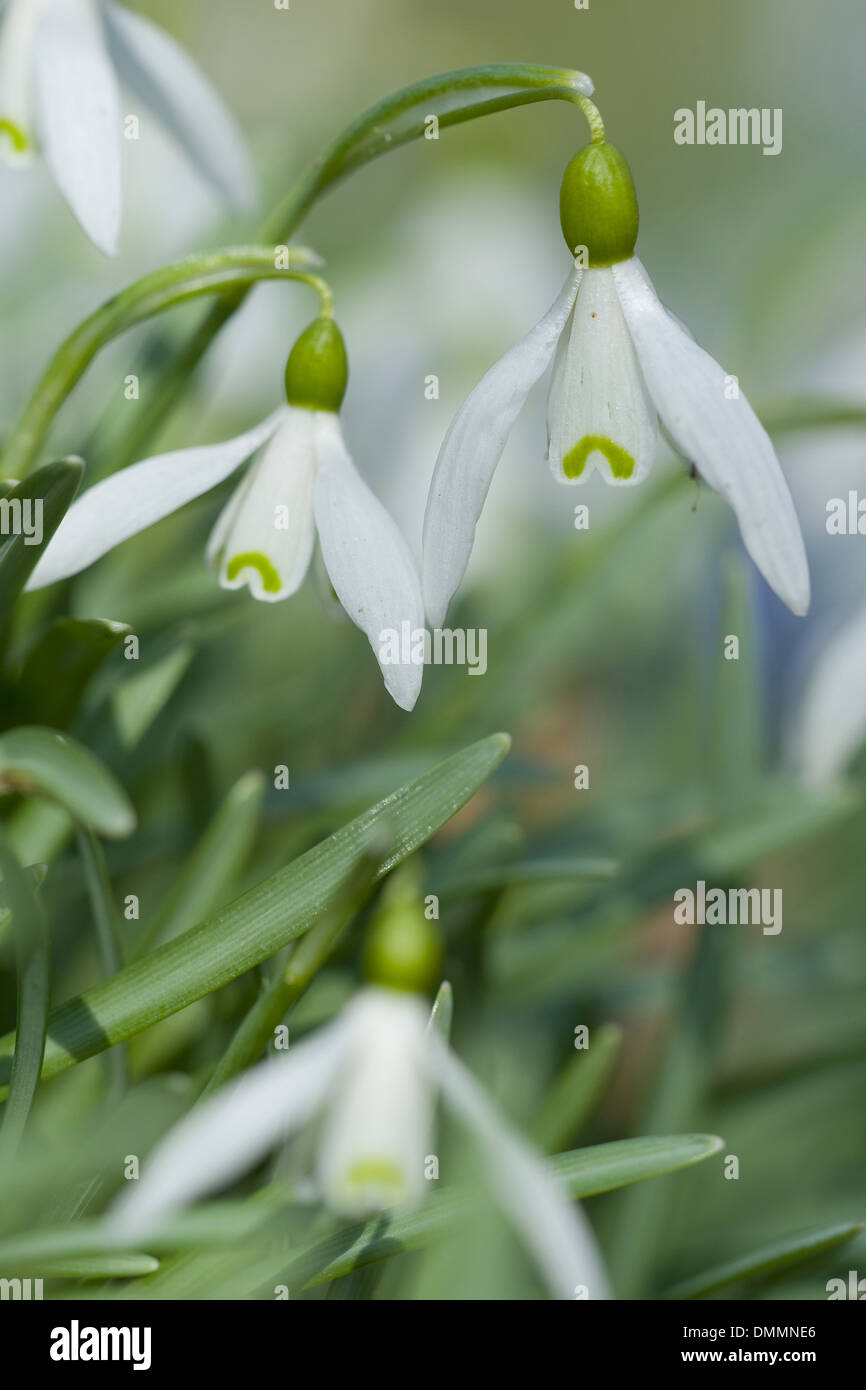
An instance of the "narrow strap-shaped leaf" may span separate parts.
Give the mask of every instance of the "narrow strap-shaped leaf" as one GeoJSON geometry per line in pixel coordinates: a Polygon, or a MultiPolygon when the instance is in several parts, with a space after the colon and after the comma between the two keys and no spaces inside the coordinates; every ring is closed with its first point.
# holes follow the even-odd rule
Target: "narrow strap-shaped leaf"
{"type": "MultiPolygon", "coordinates": [[[[362,856],[376,825],[387,822],[392,833],[391,848],[378,867],[381,876],[409,855],[462,807],[499,765],[510,745],[507,735],[496,734],[464,749],[397,791],[205,921],[143,959],[129,965],[115,977],[66,1002],[51,1014],[43,1075],[51,1076],[129,1037],[227,983],[303,934],[326,912],[362,856]]],[[[0,1060],[12,1057],[14,1035],[0,1040],[0,1060]]]]}
{"type": "Polygon", "coordinates": [[[106,658],[131,630],[126,624],[108,620],[65,617],[54,621],[31,648],[7,701],[9,712],[8,723],[36,723],[66,730],[75,714],[88,683],[106,658]]]}
{"type": "Polygon", "coordinates": [[[601,1096],[620,1051],[623,1034],[618,1025],[610,1024],[590,1030],[588,1049],[576,1051],[561,1070],[548,1091],[531,1125],[531,1134],[537,1144],[547,1152],[554,1152],[573,1139],[601,1096]]]}
{"type": "Polygon", "coordinates": [[[0,736],[0,791],[45,797],[59,804],[80,824],[110,838],[119,838],[130,834],[135,826],[135,814],[129,799],[112,772],[91,751],[68,736],[51,729],[34,726],[10,730],[0,736]]]}
{"type": "Polygon", "coordinates": [[[0,1168],[14,1156],[22,1136],[42,1067],[47,1025],[49,982],[49,932],[29,874],[19,866],[4,841],[0,838],[0,866],[15,933],[17,976],[17,1027],[8,1099],[0,1129],[0,1168]]]}
{"type": "Polygon", "coordinates": [[[83,474],[83,462],[78,459],[65,459],[43,466],[12,488],[2,499],[2,505],[7,521],[7,532],[0,537],[0,628],[4,627],[14,603],[75,496],[83,474]]]}
{"type": "Polygon", "coordinates": [[[687,1279],[666,1290],[662,1297],[673,1300],[699,1299],[722,1288],[751,1279],[768,1278],[792,1266],[813,1258],[848,1241],[863,1232],[864,1222],[853,1222],[812,1228],[781,1239],[687,1279]]]}

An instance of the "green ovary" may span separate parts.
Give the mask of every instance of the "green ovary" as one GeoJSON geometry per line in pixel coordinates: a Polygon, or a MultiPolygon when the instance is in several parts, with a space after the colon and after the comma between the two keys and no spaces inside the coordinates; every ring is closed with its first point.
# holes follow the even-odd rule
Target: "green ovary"
{"type": "Polygon", "coordinates": [[[247,552],[235,556],[228,562],[226,572],[229,580],[234,580],[245,568],[253,568],[257,570],[261,577],[264,590],[269,593],[277,593],[281,586],[280,576],[273,564],[266,556],[258,552],[247,552]]]}
{"type": "Polygon", "coordinates": [[[598,435],[587,435],[561,459],[564,476],[573,480],[582,474],[589,456],[596,451],[602,453],[607,459],[614,477],[621,479],[628,479],[634,474],[635,460],[627,451],[606,437],[598,435]]]}
{"type": "Polygon", "coordinates": [[[0,139],[5,136],[9,139],[16,153],[25,154],[31,147],[31,143],[27,133],[8,118],[0,116],[0,139]]]}

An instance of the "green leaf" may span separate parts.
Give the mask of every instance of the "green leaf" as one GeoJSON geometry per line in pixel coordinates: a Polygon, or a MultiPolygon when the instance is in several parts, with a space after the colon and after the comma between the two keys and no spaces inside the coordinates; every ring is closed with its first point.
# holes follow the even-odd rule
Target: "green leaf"
{"type": "MultiPolygon", "coordinates": [[[[550,1170],[573,1199],[582,1199],[697,1164],[720,1150],[724,1142],[715,1135],[694,1135],[647,1137],[596,1146],[556,1156],[547,1162],[550,1170]]],[[[461,1194],[444,1193],[428,1200],[420,1208],[385,1221],[380,1217],[362,1226],[340,1232],[304,1252],[296,1262],[305,1270],[318,1266],[316,1273],[308,1273],[307,1280],[311,1287],[347,1274],[355,1268],[406,1250],[417,1249],[459,1221],[471,1199],[461,1194]]]]}
{"type": "Polygon", "coordinates": [[[115,689],[112,696],[112,708],[120,739],[125,748],[130,749],[137,744],[171,698],[184,676],[195,653],[192,643],[184,642],[159,661],[130,676],[115,689]]]}
{"type": "Polygon", "coordinates": [[[145,1254],[120,1252],[99,1254],[88,1256],[84,1255],[70,1259],[46,1260],[39,1266],[39,1276],[45,1278],[79,1280],[133,1278],[151,1275],[159,1269],[161,1263],[155,1257],[145,1254]]]}
{"type": "Polygon", "coordinates": [[[4,842],[0,839],[0,868],[15,931],[17,975],[17,1027],[15,1049],[12,1062],[8,1101],[0,1130],[0,1167],[4,1166],[16,1152],[22,1136],[40,1075],[45,1044],[50,970],[50,939],[47,924],[33,888],[30,875],[20,867],[4,842]]]}
{"type": "Polygon", "coordinates": [[[530,1132],[536,1143],[546,1152],[554,1152],[574,1137],[602,1094],[620,1051],[623,1035],[620,1027],[612,1024],[590,1030],[590,1047],[575,1052],[563,1068],[548,1091],[532,1123],[530,1132]]]}
{"type": "Polygon", "coordinates": [[[266,781],[260,771],[254,770],[243,775],[231,789],[177,875],[170,891],[137,943],[134,956],[139,957],[156,945],[173,939],[201,921],[222,903],[246,862],[259,825],[266,781]]]}
{"type": "Polygon", "coordinates": [[[110,838],[121,838],[131,833],[136,823],[134,810],[125,792],[115,777],[92,752],[66,735],[51,729],[33,726],[17,728],[0,735],[0,791],[47,798],[59,804],[82,825],[110,838]]]}
{"type": "MultiPolygon", "coordinates": [[[[496,734],[450,757],[411,783],[403,787],[205,921],[103,983],[70,1000],[51,1013],[43,1076],[51,1076],[129,1037],[227,983],[306,932],[328,910],[365,851],[372,830],[384,821],[390,824],[392,848],[379,866],[380,876],[407,857],[462,807],[502,761],[510,745],[507,735],[496,734]]],[[[14,1048],[13,1035],[0,1040],[0,1058],[9,1058],[14,1048]]]]}
{"type": "Polygon", "coordinates": [[[443,1040],[447,1043],[450,1037],[453,1015],[453,995],[452,986],[447,980],[441,984],[434,1001],[428,1026],[435,1029],[443,1040]]]}
{"type": "Polygon", "coordinates": [[[771,1243],[751,1253],[710,1269],[677,1284],[666,1291],[661,1297],[673,1300],[687,1300],[701,1298],[721,1288],[750,1279],[770,1276],[783,1269],[811,1258],[848,1241],[865,1229],[861,1222],[816,1227],[771,1243]]]}
{"type": "Polygon", "coordinates": [[[78,708],[83,694],[91,678],[105,659],[131,630],[126,624],[107,620],[64,617],[54,622],[33,646],[10,694],[8,723],[29,722],[64,729],[68,727],[78,708]]]}
{"type": "Polygon", "coordinates": [[[80,483],[84,466],[82,460],[69,458],[48,464],[34,471],[29,477],[15,486],[3,500],[6,514],[17,528],[0,537],[0,627],[8,618],[13,604],[26,583],[36,564],[72,501],[80,483]],[[42,541],[38,545],[27,542],[33,538],[25,535],[20,525],[28,520],[28,510],[31,524],[39,517],[37,509],[41,509],[42,541]]]}

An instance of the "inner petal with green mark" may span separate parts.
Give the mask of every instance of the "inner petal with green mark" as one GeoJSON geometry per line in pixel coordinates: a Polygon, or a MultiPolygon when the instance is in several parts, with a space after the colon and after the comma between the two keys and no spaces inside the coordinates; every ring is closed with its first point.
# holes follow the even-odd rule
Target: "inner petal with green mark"
{"type": "Polygon", "coordinates": [[[594,453],[598,452],[606,458],[614,478],[621,479],[631,478],[634,472],[635,460],[624,448],[602,435],[586,435],[562,458],[562,470],[567,479],[576,479],[582,475],[589,457],[594,453]]]}
{"type": "Polygon", "coordinates": [[[32,148],[32,144],[27,132],[7,117],[0,116],[0,144],[4,143],[4,139],[10,143],[14,152],[20,155],[27,154],[32,148]]]}
{"type": "Polygon", "coordinates": [[[242,575],[243,570],[252,569],[257,571],[260,576],[264,591],[268,593],[278,593],[281,587],[281,578],[273,563],[262,552],[246,552],[233,556],[226,565],[226,574],[229,581],[233,581],[242,575]]]}
{"type": "Polygon", "coordinates": [[[398,1166],[387,1159],[371,1157],[355,1161],[345,1173],[345,1185],[352,1190],[371,1188],[383,1193],[388,1192],[397,1197],[405,1190],[404,1175],[398,1166]]]}

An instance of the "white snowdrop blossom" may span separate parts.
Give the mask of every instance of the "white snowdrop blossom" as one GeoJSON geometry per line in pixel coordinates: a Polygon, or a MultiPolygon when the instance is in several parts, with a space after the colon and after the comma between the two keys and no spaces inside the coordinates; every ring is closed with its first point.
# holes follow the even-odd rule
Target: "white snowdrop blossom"
{"type": "Polygon", "coordinates": [[[802,536],[791,496],[770,440],[739,387],[663,306],[634,251],[638,223],[637,204],[628,165],[615,147],[597,141],[578,153],[565,172],[561,201],[563,232],[576,262],[555,304],[530,333],[489,370],[458,411],[443,441],[431,483],[424,523],[423,591],[429,623],[440,626],[467,566],[480,512],[512,427],[532,387],[553,361],[548,403],[549,464],[558,482],[579,485],[597,470],[610,485],[632,486],[644,480],[653,462],[660,420],[677,449],[734,509],[746,549],[771,587],[798,616],[806,613],[810,599],[809,571],[802,536]]]}
{"type": "Polygon", "coordinates": [[[117,249],[121,217],[123,128],[119,85],[122,80],[177,141],[199,171],[233,207],[246,210],[254,200],[255,179],[236,124],[207,80],[174,39],[143,16],[107,0],[7,0],[0,24],[0,152],[17,163],[39,149],[60,192],[91,241],[108,255],[117,249]]]}
{"type": "MultiPolygon", "coordinates": [[[[255,599],[276,602],[295,594],[308,572],[317,536],[329,581],[348,616],[366,634],[378,659],[382,633],[410,622],[413,631],[423,626],[423,603],[415,562],[397,525],[360,476],[346,448],[338,414],[346,383],[345,347],[334,320],[322,316],[303,333],[290,354],[285,376],[288,402],[258,426],[233,439],[216,444],[173,451],[141,461],[97,483],[73,503],[35,567],[26,587],[35,590],[79,572],[122,542],[221,483],[252,456],[252,463],[218,518],[207,547],[207,558],[218,570],[220,585],[229,590],[247,586],[255,599]]],[[[419,697],[424,665],[408,654],[405,660],[391,655],[381,667],[387,690],[402,709],[411,710],[419,697]]]]}
{"type": "Polygon", "coordinates": [[[351,1219],[416,1204],[425,1193],[424,1163],[430,1148],[436,1091],[479,1142],[487,1160],[489,1180],[503,1207],[534,1256],[554,1298],[573,1299],[582,1285],[592,1300],[609,1297],[606,1277],[591,1229],[580,1210],[548,1174],[543,1163],[502,1118],[473,1077],[429,1023],[427,1010],[419,994],[368,984],[335,1021],[281,1055],[256,1066],[193,1111],[170,1132],[145,1163],[141,1179],[126,1190],[106,1217],[113,1238],[126,1243],[143,1241],[172,1212],[229,1183],[262,1158],[267,1151],[315,1119],[319,1124],[315,1180],[320,1196],[333,1211],[351,1219]]]}

